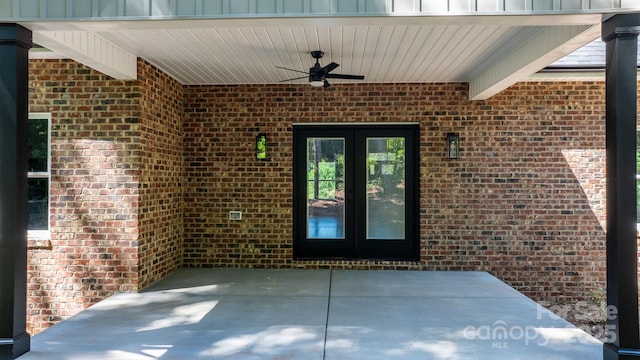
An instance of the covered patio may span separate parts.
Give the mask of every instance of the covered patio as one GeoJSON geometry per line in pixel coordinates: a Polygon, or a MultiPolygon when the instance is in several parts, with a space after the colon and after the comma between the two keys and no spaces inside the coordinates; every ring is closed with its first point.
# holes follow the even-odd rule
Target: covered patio
{"type": "Polygon", "coordinates": [[[371,359],[602,359],[602,343],[562,319],[494,277],[483,272],[290,270],[216,268],[212,269],[182,269],[153,285],[141,293],[120,293],[32,338],[32,351],[18,358],[22,360],[119,359],[371,359]]]}
{"type": "MultiPolygon", "coordinates": [[[[107,0],[0,1],[0,120],[0,167],[6,170],[0,181],[0,359],[77,358],[339,358],[600,358],[627,359],[640,356],[638,320],[636,164],[638,43],[640,17],[638,0],[616,2],[559,0],[412,1],[408,0],[312,2],[308,0],[247,1],[107,0]],[[416,256],[297,256],[292,213],[293,183],[293,126],[306,125],[408,125],[420,127],[420,143],[415,153],[418,183],[415,234],[405,236],[416,256]],[[504,283],[536,299],[572,303],[606,290],[611,335],[604,347],[504,283]],[[596,84],[551,75],[546,67],[599,37],[606,43],[606,68],[597,68],[596,84]],[[41,237],[28,233],[29,172],[50,180],[42,197],[49,202],[49,221],[41,237]],[[30,112],[49,116],[44,172],[26,171],[30,153],[27,137],[30,112]],[[462,134],[461,158],[445,157],[445,135],[462,134]],[[253,147],[259,134],[268,134],[269,157],[256,159],[253,147]],[[326,51],[325,67],[310,67],[310,54],[326,51]],[[63,322],[31,339],[27,318],[43,328],[63,322]],[[450,272],[371,272],[367,269],[454,271],[450,272]],[[339,66],[342,77],[334,83],[329,70],[339,66]],[[554,85],[536,82],[542,77],[553,77],[554,85]],[[225,267],[290,269],[232,270],[225,267]]],[[[358,229],[365,216],[353,217],[351,228],[358,229]]]]}

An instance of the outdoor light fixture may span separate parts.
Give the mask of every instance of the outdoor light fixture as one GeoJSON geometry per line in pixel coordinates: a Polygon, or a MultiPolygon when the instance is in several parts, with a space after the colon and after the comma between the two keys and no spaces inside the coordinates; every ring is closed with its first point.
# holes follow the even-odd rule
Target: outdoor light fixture
{"type": "Polygon", "coordinates": [[[460,137],[458,133],[447,133],[447,157],[450,159],[459,159],[460,157],[460,137]]]}
{"type": "Polygon", "coordinates": [[[265,133],[260,133],[256,138],[256,158],[260,160],[263,160],[267,159],[267,137],[265,133]]]}
{"type": "Polygon", "coordinates": [[[313,68],[310,69],[309,78],[309,84],[313,87],[324,87],[328,86],[325,80],[325,75],[327,74],[312,72],[312,70],[322,71],[320,70],[322,70],[319,65],[318,65],[313,68]]]}
{"type": "Polygon", "coordinates": [[[318,74],[310,74],[309,77],[309,84],[314,87],[321,87],[325,86],[325,81],[324,76],[322,76],[318,74]]]}

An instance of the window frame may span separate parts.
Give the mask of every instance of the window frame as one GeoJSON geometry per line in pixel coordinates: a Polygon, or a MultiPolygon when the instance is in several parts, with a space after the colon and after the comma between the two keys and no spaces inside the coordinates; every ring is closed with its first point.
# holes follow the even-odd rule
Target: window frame
{"type": "Polygon", "coordinates": [[[33,240],[46,240],[50,239],[51,231],[50,217],[51,201],[51,136],[52,118],[51,113],[43,112],[33,112],[28,114],[28,121],[35,120],[47,120],[47,168],[45,172],[35,172],[27,171],[27,179],[47,179],[47,230],[32,230],[28,229],[27,232],[28,239],[33,240]]]}

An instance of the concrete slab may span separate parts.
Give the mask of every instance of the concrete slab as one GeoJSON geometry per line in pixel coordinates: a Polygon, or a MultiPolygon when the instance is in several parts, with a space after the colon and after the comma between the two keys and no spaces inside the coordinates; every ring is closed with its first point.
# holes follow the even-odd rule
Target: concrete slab
{"type": "Polygon", "coordinates": [[[328,296],[330,270],[301,270],[271,269],[218,268],[214,269],[182,269],[175,272],[164,279],[146,288],[143,292],[152,292],[164,290],[180,291],[184,289],[205,286],[212,293],[223,295],[279,296],[284,295],[307,296],[328,296]]]}
{"type": "MultiPolygon", "coordinates": [[[[184,296],[177,298],[158,297],[158,302],[151,302],[129,294],[121,294],[109,300],[107,306],[94,307],[77,316],[34,337],[32,352],[26,355],[26,359],[135,359],[139,358],[188,359],[222,358],[237,359],[286,357],[291,358],[322,358],[327,306],[325,297],[242,297],[225,296],[208,298],[204,297],[184,296]]],[[[150,294],[144,294],[147,299],[150,294]]]]}
{"type": "Polygon", "coordinates": [[[522,297],[522,294],[486,272],[464,272],[416,271],[348,271],[334,270],[332,273],[331,296],[365,296],[384,297],[389,296],[402,297],[522,297]]]}
{"type": "Polygon", "coordinates": [[[345,271],[218,269],[183,269],[139,293],[118,294],[32,338],[32,350],[19,360],[51,360],[102,359],[124,360],[151,359],[488,359],[602,359],[602,344],[488,274],[459,272],[345,271]]]}
{"type": "Polygon", "coordinates": [[[563,320],[550,318],[544,310],[539,310],[529,302],[516,298],[453,298],[383,297],[340,297],[331,299],[325,355],[327,359],[488,359],[602,359],[602,344],[585,333],[576,329],[563,320]]]}
{"type": "Polygon", "coordinates": [[[453,272],[333,271],[325,356],[328,359],[496,359],[602,359],[601,343],[487,273],[479,272],[453,272]]]}

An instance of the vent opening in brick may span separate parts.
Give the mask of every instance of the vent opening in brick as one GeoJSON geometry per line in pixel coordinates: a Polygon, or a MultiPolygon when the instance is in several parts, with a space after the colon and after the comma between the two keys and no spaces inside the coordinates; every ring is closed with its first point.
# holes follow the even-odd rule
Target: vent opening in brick
{"type": "Polygon", "coordinates": [[[230,211],[229,214],[229,220],[242,220],[242,212],[240,211],[230,211]]]}

